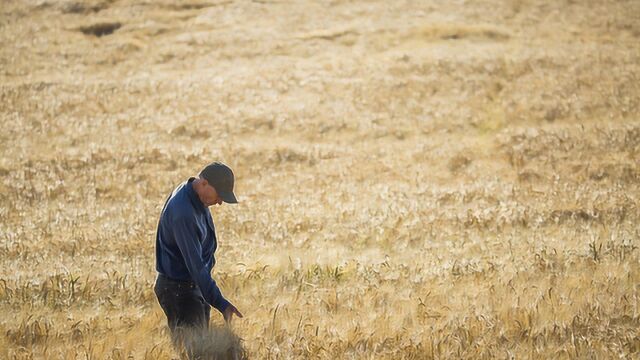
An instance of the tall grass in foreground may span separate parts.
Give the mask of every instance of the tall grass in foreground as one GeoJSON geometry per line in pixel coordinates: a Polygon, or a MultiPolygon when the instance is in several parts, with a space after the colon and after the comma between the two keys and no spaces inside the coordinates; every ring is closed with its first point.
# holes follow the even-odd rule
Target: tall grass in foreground
{"type": "Polygon", "coordinates": [[[206,330],[194,329],[178,329],[173,338],[174,346],[176,346],[181,357],[189,359],[200,360],[242,360],[247,358],[246,354],[242,346],[241,339],[227,326],[220,327],[214,326],[206,330]]]}

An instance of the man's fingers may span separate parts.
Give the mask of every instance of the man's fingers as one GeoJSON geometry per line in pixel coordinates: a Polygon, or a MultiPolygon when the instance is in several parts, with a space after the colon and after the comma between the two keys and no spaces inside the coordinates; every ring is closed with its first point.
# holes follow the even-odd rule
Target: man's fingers
{"type": "Polygon", "coordinates": [[[239,318],[243,318],[243,315],[239,312],[240,311],[234,308],[234,311],[239,318]]]}
{"type": "Polygon", "coordinates": [[[232,313],[234,313],[241,318],[244,316],[240,313],[240,312],[234,305],[230,305],[229,310],[231,310],[232,313]]]}
{"type": "Polygon", "coordinates": [[[243,316],[240,312],[234,305],[230,304],[228,308],[225,311],[223,315],[225,320],[227,323],[231,323],[232,318],[234,314],[238,316],[239,318],[243,318],[243,316]]]}
{"type": "Polygon", "coordinates": [[[226,315],[225,315],[224,319],[226,323],[230,324],[232,319],[233,314],[234,313],[230,312],[226,315]]]}

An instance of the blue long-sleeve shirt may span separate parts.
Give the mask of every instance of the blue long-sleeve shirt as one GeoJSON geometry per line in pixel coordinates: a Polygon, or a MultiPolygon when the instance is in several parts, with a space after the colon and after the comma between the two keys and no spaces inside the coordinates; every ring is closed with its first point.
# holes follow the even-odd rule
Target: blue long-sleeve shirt
{"type": "Polygon", "coordinates": [[[217,243],[214,226],[209,209],[201,201],[192,186],[192,182],[196,178],[190,178],[189,180],[179,185],[167,200],[162,211],[157,231],[156,242],[156,271],[174,280],[193,281],[199,288],[208,303],[222,313],[230,303],[223,296],[216,283],[211,276],[211,271],[216,262],[214,254],[217,247],[217,243]]]}

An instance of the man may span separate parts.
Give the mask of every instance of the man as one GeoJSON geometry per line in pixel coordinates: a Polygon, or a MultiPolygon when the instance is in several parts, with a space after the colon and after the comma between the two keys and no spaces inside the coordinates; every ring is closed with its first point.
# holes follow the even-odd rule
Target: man
{"type": "Polygon", "coordinates": [[[233,204],[237,202],[233,189],[234,185],[234,174],[228,166],[217,161],[206,166],[200,173],[198,178],[191,178],[181,184],[174,190],[165,203],[158,226],[156,240],[156,268],[158,275],[154,290],[160,304],[167,318],[169,327],[174,338],[178,329],[208,329],[210,305],[217,309],[223,316],[227,323],[231,322],[233,316],[243,317],[236,307],[223,297],[216,283],[211,277],[211,271],[215,263],[214,253],[217,247],[215,229],[208,206],[220,205],[224,202],[233,204]]]}

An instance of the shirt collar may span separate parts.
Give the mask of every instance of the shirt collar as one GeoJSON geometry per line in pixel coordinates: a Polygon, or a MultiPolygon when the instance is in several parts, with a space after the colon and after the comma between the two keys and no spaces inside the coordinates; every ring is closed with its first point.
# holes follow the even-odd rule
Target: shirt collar
{"type": "Polygon", "coordinates": [[[203,212],[207,209],[206,208],[193,188],[193,182],[195,179],[195,177],[190,177],[192,178],[189,178],[185,185],[185,189],[189,198],[195,209],[203,212]]]}

